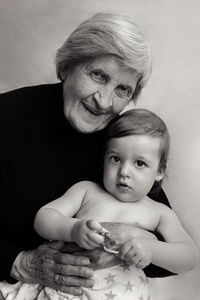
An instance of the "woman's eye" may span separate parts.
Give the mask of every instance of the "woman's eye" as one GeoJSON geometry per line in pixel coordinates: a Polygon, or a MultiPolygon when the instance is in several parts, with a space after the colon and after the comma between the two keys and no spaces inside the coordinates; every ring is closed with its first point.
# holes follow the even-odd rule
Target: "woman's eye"
{"type": "Polygon", "coordinates": [[[142,168],[146,166],[146,165],[143,161],[139,160],[138,159],[135,163],[135,164],[138,168],[142,168]]]}
{"type": "Polygon", "coordinates": [[[132,96],[132,92],[130,88],[124,85],[121,85],[117,87],[117,93],[119,97],[124,98],[129,100],[129,98],[130,100],[132,96]]]}
{"type": "Polygon", "coordinates": [[[112,162],[116,163],[120,161],[120,158],[117,156],[111,156],[110,159],[112,162]]]}
{"type": "Polygon", "coordinates": [[[90,73],[92,78],[101,82],[105,82],[106,80],[106,78],[104,74],[101,74],[103,73],[97,70],[92,70],[94,71],[90,71],[92,72],[90,73]]]}

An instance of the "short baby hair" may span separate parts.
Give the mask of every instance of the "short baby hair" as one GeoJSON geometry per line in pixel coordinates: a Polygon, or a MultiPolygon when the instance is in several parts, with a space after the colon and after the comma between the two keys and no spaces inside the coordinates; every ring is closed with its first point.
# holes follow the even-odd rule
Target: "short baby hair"
{"type": "MultiPolygon", "coordinates": [[[[166,170],[169,153],[170,147],[170,137],[168,129],[166,125],[162,119],[154,113],[149,110],[145,109],[131,109],[113,119],[108,125],[105,143],[105,147],[109,140],[113,138],[117,138],[122,137],[133,135],[144,135],[152,137],[156,137],[160,138],[160,148],[159,150],[160,158],[158,170],[161,173],[166,174],[166,170]]],[[[159,184],[161,185],[162,180],[159,184]]]]}

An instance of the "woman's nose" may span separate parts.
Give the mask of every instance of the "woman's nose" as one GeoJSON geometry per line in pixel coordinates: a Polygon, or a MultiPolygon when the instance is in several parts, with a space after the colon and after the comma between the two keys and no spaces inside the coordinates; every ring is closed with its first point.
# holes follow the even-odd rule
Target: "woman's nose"
{"type": "Polygon", "coordinates": [[[93,99],[95,103],[96,107],[104,112],[111,111],[113,110],[113,96],[114,98],[113,92],[114,94],[113,90],[107,88],[103,88],[101,89],[100,89],[93,94],[93,99]]]}

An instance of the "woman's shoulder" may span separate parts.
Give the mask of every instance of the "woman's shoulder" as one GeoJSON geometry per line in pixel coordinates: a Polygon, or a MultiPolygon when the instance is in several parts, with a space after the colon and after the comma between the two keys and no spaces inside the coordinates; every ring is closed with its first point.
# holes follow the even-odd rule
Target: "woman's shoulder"
{"type": "Polygon", "coordinates": [[[47,84],[23,87],[16,89],[0,93],[0,118],[3,122],[6,120],[12,123],[13,122],[19,120],[30,113],[32,109],[32,101],[42,102],[42,98],[44,101],[48,101],[48,95],[52,95],[57,93],[58,88],[60,91],[60,83],[55,84],[47,84]]]}
{"type": "Polygon", "coordinates": [[[12,101],[13,103],[17,101],[17,103],[21,102],[26,101],[31,97],[38,95],[43,95],[46,97],[54,91],[58,90],[60,87],[61,83],[56,83],[52,84],[45,84],[29,86],[22,87],[15,89],[10,90],[0,93],[0,105],[7,105],[5,104],[12,101]]]}

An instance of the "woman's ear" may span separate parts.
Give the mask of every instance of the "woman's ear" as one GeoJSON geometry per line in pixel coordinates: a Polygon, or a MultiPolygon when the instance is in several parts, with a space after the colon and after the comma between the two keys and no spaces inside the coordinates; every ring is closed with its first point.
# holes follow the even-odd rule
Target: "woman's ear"
{"type": "Polygon", "coordinates": [[[163,179],[164,175],[163,171],[159,172],[158,171],[157,177],[156,175],[155,181],[161,181],[163,179]]]}
{"type": "Polygon", "coordinates": [[[65,81],[66,77],[66,72],[62,71],[61,73],[60,71],[60,77],[62,81],[65,81]]]}
{"type": "Polygon", "coordinates": [[[72,74],[73,70],[73,68],[69,68],[66,70],[61,70],[60,75],[61,80],[64,81],[66,80],[69,74],[72,74]]]}

